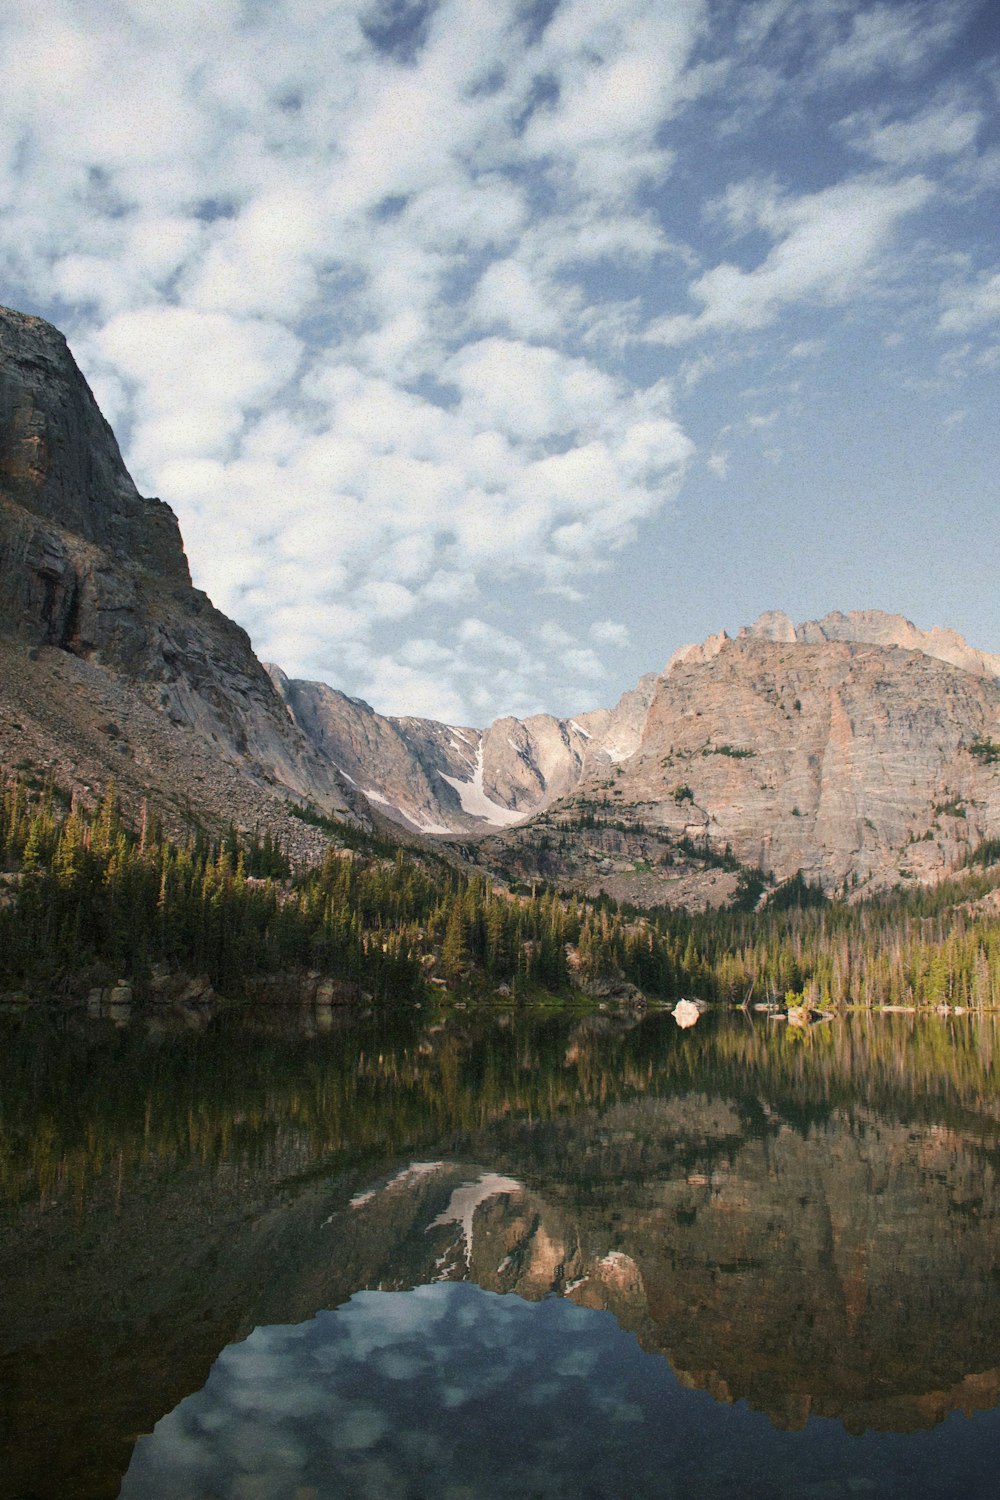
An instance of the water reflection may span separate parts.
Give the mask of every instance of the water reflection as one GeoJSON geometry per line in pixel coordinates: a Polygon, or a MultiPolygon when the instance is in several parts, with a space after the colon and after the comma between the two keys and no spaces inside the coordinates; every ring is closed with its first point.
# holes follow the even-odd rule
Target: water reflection
{"type": "MultiPolygon", "coordinates": [[[[229,1441],[217,1397],[247,1351],[309,1349],[313,1368],[355,1346],[342,1333],[402,1305],[459,1332],[470,1319],[468,1380],[504,1318],[507,1425],[541,1412],[519,1441],[551,1455],[550,1485],[519,1493],[588,1493],[551,1488],[592,1440],[594,1393],[560,1395],[560,1340],[600,1353],[602,1379],[645,1390],[642,1445],[675,1407],[692,1453],[686,1470],[674,1437],[660,1456],[672,1474],[714,1473],[738,1494],[775,1493],[844,1494],[772,1483],[771,1470],[820,1485],[811,1455],[839,1442],[835,1483],[865,1476],[855,1432],[914,1433],[884,1474],[915,1462],[922,1494],[984,1494],[970,1466],[993,1416],[956,1427],[949,1414],[991,1409],[1000,1397],[1000,1240],[997,1233],[998,1099],[992,1077],[995,1018],[842,1017],[809,1031],[712,1011],[684,1030],[669,1013],[640,1020],[513,1014],[432,1018],[412,1011],[350,1024],[342,1034],[305,1038],[257,1031],[147,1040],[137,1027],[60,1036],[10,1031],[0,1063],[0,1421],[5,1447],[0,1496],[115,1496],[138,1433],[190,1432],[191,1410],[220,1453],[229,1441]],[[911,1458],[925,1438],[936,1445],[930,1466],[911,1458]],[[548,1400],[560,1410],[556,1444],[548,1400]]],[[[147,1478],[156,1442],[138,1445],[125,1494],[171,1495],[147,1478]]],[[[389,1402],[388,1431],[361,1452],[391,1467],[404,1461],[389,1402]]],[[[418,1426],[438,1432],[433,1411],[453,1412],[432,1379],[418,1426]]],[[[283,1424],[285,1376],[260,1428],[283,1424]]],[[[447,1364],[462,1390],[463,1345],[456,1331],[447,1364]]],[[[333,1494],[366,1494],[347,1477],[333,1494]]],[[[389,1380],[378,1361],[363,1379],[389,1380]]]]}
{"type": "Polygon", "coordinates": [[[736,1492],[745,1500],[788,1495],[811,1497],[985,1495],[993,1478],[996,1425],[938,1429],[917,1445],[876,1433],[852,1440],[838,1424],[812,1419],[807,1433],[792,1441],[744,1406],[726,1406],[684,1388],[663,1360],[646,1354],[610,1315],[551,1298],[534,1304],[461,1284],[437,1284],[405,1293],[359,1292],[338,1312],[322,1312],[305,1324],[262,1328],[218,1358],[204,1389],[186,1400],[139,1443],[121,1492],[122,1500],[184,1500],[195,1495],[224,1500],[344,1500],[417,1500],[424,1496],[564,1500],[727,1500],[736,1492]]]}

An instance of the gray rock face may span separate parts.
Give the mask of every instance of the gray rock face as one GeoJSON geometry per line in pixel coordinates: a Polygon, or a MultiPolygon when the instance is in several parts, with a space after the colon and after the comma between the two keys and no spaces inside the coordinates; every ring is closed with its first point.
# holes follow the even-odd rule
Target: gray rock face
{"type": "Polygon", "coordinates": [[[471,826],[463,818],[458,796],[442,777],[465,777],[478,749],[479,731],[453,728],[429,720],[383,717],[367,704],[321,683],[292,680],[276,666],[268,665],[268,671],[291,716],[322,756],[383,812],[406,827],[425,833],[442,834],[471,826]]]}
{"type": "Polygon", "coordinates": [[[191,581],[176,519],[165,502],[141,498],[125,468],[113,432],[101,414],[60,333],[42,320],[5,308],[0,310],[0,430],[3,434],[0,469],[4,498],[34,517],[116,557],[131,559],[138,568],[158,576],[164,583],[189,587],[191,581]]]}
{"type": "Polygon", "coordinates": [[[42,320],[0,308],[0,634],[28,649],[57,648],[124,680],[172,722],[263,786],[277,784],[331,812],[347,814],[362,803],[293,723],[252,650],[247,635],[192,586],[176,518],[165,502],[141,498],[124,466],[118,446],[60,333],[42,320]]]}
{"type": "Polygon", "coordinates": [[[386,815],[409,829],[436,835],[475,833],[520,822],[572,792],[585,774],[632,755],[638,747],[645,718],[658,679],[650,673],[611,710],[596,710],[567,720],[539,714],[522,721],[512,717],[499,718],[483,730],[412,717],[392,717],[379,714],[367,704],[320,683],[290,679],[273,664],[267,668],[289,711],[314,746],[386,815]]]}

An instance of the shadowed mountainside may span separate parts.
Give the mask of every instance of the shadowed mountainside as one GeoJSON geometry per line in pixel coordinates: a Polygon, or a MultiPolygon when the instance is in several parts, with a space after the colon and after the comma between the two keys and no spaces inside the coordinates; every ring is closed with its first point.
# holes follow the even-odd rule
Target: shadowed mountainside
{"type": "Polygon", "coordinates": [[[125,468],[116,442],[60,333],[42,320],[0,308],[0,657],[4,665],[0,746],[8,765],[20,761],[67,784],[102,783],[113,774],[126,796],[149,792],[165,810],[219,822],[228,815],[245,824],[280,819],[288,792],[311,800],[326,812],[352,816],[366,806],[291,721],[243,630],[213,607],[205,594],[193,588],[175,516],[165,502],[141,498],[125,468]]]}

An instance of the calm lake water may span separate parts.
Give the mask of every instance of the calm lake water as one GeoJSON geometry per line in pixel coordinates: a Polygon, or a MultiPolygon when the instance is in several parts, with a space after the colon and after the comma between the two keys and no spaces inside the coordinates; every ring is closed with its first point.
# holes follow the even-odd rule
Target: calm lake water
{"type": "Polygon", "coordinates": [[[466,1500],[510,1496],[575,1500],[995,1497],[1000,1466],[1000,1080],[997,1018],[846,1015],[804,1031],[758,1016],[711,1012],[685,1031],[663,1012],[631,1019],[413,1010],[341,1021],[317,1035],[315,1021],[154,1038],[139,1024],[58,1033],[41,1021],[5,1025],[0,1035],[0,1489],[2,1500],[363,1500],[466,1500]]]}

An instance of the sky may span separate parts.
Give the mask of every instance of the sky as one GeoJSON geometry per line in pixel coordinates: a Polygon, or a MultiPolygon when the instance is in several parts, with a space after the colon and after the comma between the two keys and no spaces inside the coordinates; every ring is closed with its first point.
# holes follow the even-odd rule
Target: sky
{"type": "Polygon", "coordinates": [[[976,646],[1000,651],[1000,446],[997,387],[1000,364],[1000,20],[990,0],[212,0],[7,0],[0,18],[0,300],[60,326],[117,434],[136,484],[177,511],[195,582],[291,675],[323,680],[386,711],[482,726],[500,713],[572,712],[610,703],[682,644],[780,607],[800,621],[835,609],[882,608],[961,630],[976,646]]]}

